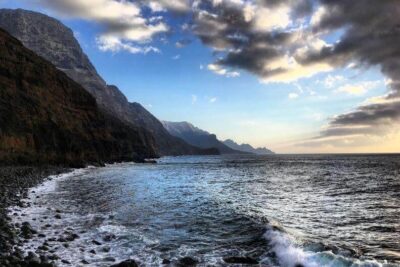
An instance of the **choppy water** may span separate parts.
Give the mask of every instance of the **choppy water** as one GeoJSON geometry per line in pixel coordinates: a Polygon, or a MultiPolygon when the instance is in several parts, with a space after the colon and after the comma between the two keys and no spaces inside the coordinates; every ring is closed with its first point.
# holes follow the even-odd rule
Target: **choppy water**
{"type": "Polygon", "coordinates": [[[32,191],[29,199],[35,204],[18,212],[28,215],[14,217],[16,221],[28,221],[47,236],[41,240],[37,238],[25,244],[25,251],[34,250],[47,238],[54,236],[58,238],[65,230],[78,233],[80,238],[70,242],[68,248],[58,245],[57,241],[49,242],[60,257],[69,261],[75,266],[84,258],[93,266],[110,266],[111,256],[117,260],[135,258],[145,266],[159,266],[164,258],[172,261],[172,265],[185,256],[190,256],[198,260],[200,266],[227,266],[222,258],[230,256],[249,256],[259,261],[262,266],[304,267],[331,266],[400,266],[400,155],[342,156],[338,155],[254,156],[232,156],[162,158],[156,165],[136,164],[119,164],[101,168],[87,168],[53,180],[32,191]],[[61,219],[54,219],[56,208],[61,211],[61,219]],[[46,224],[50,224],[54,227],[39,229],[46,224]],[[99,241],[101,245],[93,245],[93,240],[99,241]]]}

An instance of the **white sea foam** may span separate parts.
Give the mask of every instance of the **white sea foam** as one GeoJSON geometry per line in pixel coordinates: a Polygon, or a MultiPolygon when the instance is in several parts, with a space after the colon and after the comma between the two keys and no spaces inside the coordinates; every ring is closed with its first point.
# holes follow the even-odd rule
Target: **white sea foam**
{"type": "Polygon", "coordinates": [[[295,238],[284,232],[277,230],[272,227],[268,227],[268,228],[264,235],[276,256],[280,267],[301,267],[299,266],[308,267],[384,267],[397,266],[392,264],[381,263],[374,260],[365,260],[353,259],[332,253],[331,251],[326,251],[320,252],[308,251],[303,248],[297,243],[295,238]]]}

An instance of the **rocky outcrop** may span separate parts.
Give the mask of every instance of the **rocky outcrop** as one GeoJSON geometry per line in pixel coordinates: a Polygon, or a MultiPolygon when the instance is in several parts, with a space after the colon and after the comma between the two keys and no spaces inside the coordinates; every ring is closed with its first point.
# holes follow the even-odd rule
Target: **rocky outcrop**
{"type": "Polygon", "coordinates": [[[211,134],[208,132],[200,129],[196,127],[188,122],[173,122],[163,121],[162,123],[171,135],[178,137],[190,144],[202,148],[216,148],[222,154],[239,154],[245,152],[235,150],[227,146],[218,140],[215,134],[211,134]]]}
{"type": "Polygon", "coordinates": [[[65,74],[50,63],[23,46],[22,43],[4,31],[0,29],[0,164],[20,164],[35,163],[77,165],[83,165],[87,163],[97,163],[130,160],[141,160],[147,157],[156,157],[155,143],[151,134],[145,130],[131,126],[116,118],[107,111],[102,111],[98,106],[94,97],[65,74]]]}
{"type": "Polygon", "coordinates": [[[255,148],[248,144],[238,144],[232,140],[230,139],[228,139],[223,142],[223,143],[229,147],[233,149],[238,150],[244,152],[262,155],[268,155],[275,154],[275,153],[268,149],[264,147],[259,148],[255,148]]]}
{"type": "Polygon", "coordinates": [[[19,9],[15,10],[7,9],[0,9],[0,26],[22,42],[25,46],[49,61],[75,81],[83,86],[88,92],[94,96],[98,104],[112,115],[133,126],[139,127],[143,127],[155,136],[156,148],[160,155],[202,154],[215,153],[217,151],[205,151],[187,144],[184,141],[172,136],[165,130],[160,122],[144,108],[136,103],[129,103],[126,98],[116,86],[108,85],[100,76],[88,58],[82,50],[72,31],[56,19],[50,17],[40,13],[19,9]]]}

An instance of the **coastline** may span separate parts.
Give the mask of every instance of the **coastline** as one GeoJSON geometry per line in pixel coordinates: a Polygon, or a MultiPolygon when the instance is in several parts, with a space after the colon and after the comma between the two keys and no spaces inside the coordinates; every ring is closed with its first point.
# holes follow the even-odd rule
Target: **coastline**
{"type": "MultiPolygon", "coordinates": [[[[47,241],[57,241],[58,245],[68,246],[68,242],[79,239],[79,235],[68,228],[63,232],[57,240],[52,240],[39,230],[53,226],[47,225],[39,218],[33,219],[40,221],[41,227],[32,227],[28,220],[29,214],[24,213],[24,209],[35,206],[35,199],[41,197],[43,190],[46,191],[49,186],[53,188],[58,180],[68,178],[81,172],[89,168],[100,168],[116,164],[127,163],[127,161],[106,164],[102,164],[97,166],[91,165],[75,168],[49,165],[37,166],[0,166],[0,267],[54,267],[58,266],[57,261],[70,266],[71,263],[64,259],[60,259],[57,253],[50,253],[52,246],[47,243],[47,241]],[[24,244],[36,239],[46,241],[35,252],[29,251],[24,251],[24,244]],[[23,218],[18,222],[14,221],[13,216],[23,218]]],[[[137,263],[131,259],[117,261],[116,259],[110,257],[105,259],[109,262],[111,267],[138,267],[137,263]]],[[[61,211],[54,209],[56,219],[61,219],[61,211]]],[[[150,164],[157,163],[154,159],[142,161],[143,163],[150,164]]],[[[82,259],[81,264],[85,265],[89,263],[82,259]]]]}
{"type": "MultiPolygon", "coordinates": [[[[57,166],[0,166],[0,190],[1,194],[0,201],[0,266],[28,266],[30,259],[24,257],[23,253],[16,248],[19,242],[23,242],[21,236],[29,237],[29,232],[33,233],[36,230],[30,229],[29,224],[19,225],[13,225],[12,220],[8,213],[8,209],[13,206],[22,207],[31,204],[23,201],[28,195],[28,190],[51,178],[51,176],[70,172],[73,169],[57,166]]],[[[54,266],[44,259],[39,261],[35,260],[35,266],[54,266]]]]}

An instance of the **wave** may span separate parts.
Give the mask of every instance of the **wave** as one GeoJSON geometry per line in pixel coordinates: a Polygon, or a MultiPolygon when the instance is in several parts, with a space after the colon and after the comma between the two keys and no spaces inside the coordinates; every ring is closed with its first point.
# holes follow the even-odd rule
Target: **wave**
{"type": "Polygon", "coordinates": [[[272,251],[275,255],[278,263],[280,267],[399,267],[399,265],[383,262],[379,262],[375,260],[364,260],[352,258],[336,254],[329,250],[325,251],[314,251],[308,250],[301,246],[294,237],[274,226],[268,226],[264,236],[270,246],[272,251]]]}

